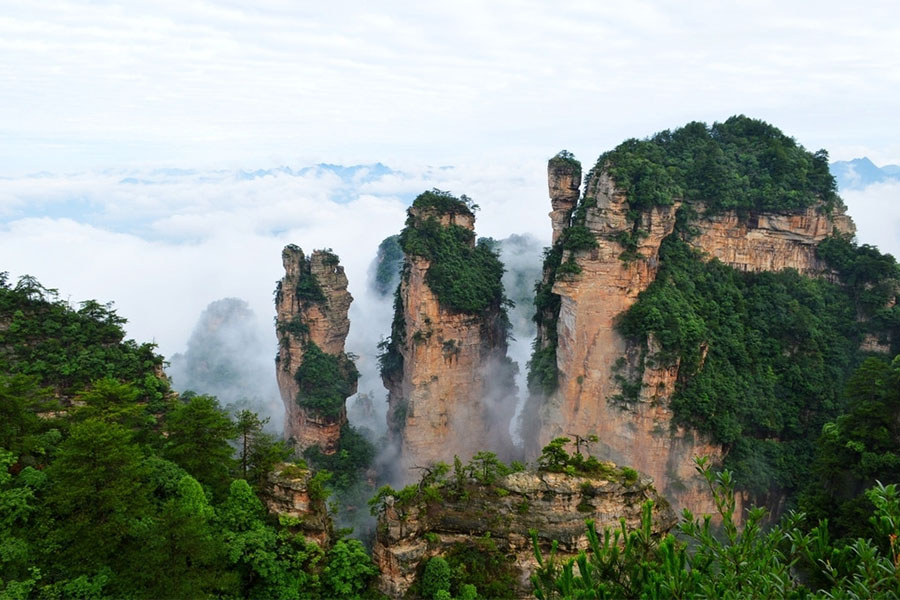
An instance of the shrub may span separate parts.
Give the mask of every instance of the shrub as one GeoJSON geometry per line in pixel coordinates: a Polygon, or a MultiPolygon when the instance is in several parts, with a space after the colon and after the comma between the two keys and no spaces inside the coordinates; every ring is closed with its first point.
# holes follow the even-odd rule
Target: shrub
{"type": "Polygon", "coordinates": [[[451,576],[450,567],[445,559],[439,556],[430,559],[427,564],[423,575],[421,587],[421,593],[424,598],[437,598],[438,592],[444,592],[449,593],[451,581],[451,576]]]}

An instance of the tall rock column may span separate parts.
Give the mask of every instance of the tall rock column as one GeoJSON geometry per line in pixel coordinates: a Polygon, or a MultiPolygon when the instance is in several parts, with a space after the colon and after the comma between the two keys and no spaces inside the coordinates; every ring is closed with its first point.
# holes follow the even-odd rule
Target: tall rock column
{"type": "Polygon", "coordinates": [[[548,162],[548,184],[552,210],[549,214],[552,224],[552,243],[556,244],[562,232],[568,225],[571,214],[578,202],[582,171],[580,162],[574,159],[572,154],[563,150],[548,162]]]}
{"type": "Polygon", "coordinates": [[[276,287],[276,324],[279,341],[279,352],[276,358],[277,381],[285,407],[285,437],[302,450],[317,445],[327,455],[336,451],[342,425],[347,423],[345,399],[356,392],[357,370],[343,349],[349,329],[348,313],[352,298],[347,289],[348,281],[337,256],[326,250],[315,250],[308,259],[299,247],[288,244],[281,253],[286,274],[276,287]]]}
{"type": "Polygon", "coordinates": [[[382,377],[389,394],[388,427],[400,453],[397,478],[408,481],[416,477],[408,468],[443,461],[449,462],[458,454],[464,461],[480,450],[490,450],[507,457],[512,449],[508,429],[515,403],[514,367],[506,356],[508,324],[501,281],[503,266],[488,245],[475,245],[474,215],[465,201],[438,191],[421,194],[412,205],[401,240],[405,256],[401,282],[397,290],[391,338],[381,357],[382,377]]]}

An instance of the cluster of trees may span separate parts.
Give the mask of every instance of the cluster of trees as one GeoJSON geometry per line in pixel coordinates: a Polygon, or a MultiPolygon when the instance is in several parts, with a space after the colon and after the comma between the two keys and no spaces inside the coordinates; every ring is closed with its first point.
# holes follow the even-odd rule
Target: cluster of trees
{"type": "Polygon", "coordinates": [[[342,539],[324,549],[304,538],[296,521],[268,516],[259,494],[273,465],[290,456],[284,444],[263,432],[264,421],[250,411],[227,414],[213,397],[188,393],[176,398],[158,370],[163,360],[149,347],[123,341],[122,320],[107,307],[89,302],[90,312],[72,309],[47,295],[31,278],[10,287],[4,276],[0,292],[0,323],[18,322],[17,328],[0,330],[0,352],[4,361],[0,375],[0,598],[207,597],[309,598],[354,597],[365,594],[376,570],[359,541],[342,539]],[[52,366],[34,366],[26,344],[65,349],[52,366]],[[78,360],[104,351],[104,360],[78,360]]]}
{"type": "Polygon", "coordinates": [[[343,414],[346,399],[355,392],[355,385],[359,377],[359,373],[352,361],[345,353],[339,356],[326,353],[311,341],[305,345],[303,358],[294,375],[299,387],[296,400],[299,405],[329,419],[335,420],[343,414]]]}
{"type": "Polygon", "coordinates": [[[750,508],[741,527],[737,523],[734,483],[728,471],[714,475],[704,461],[698,461],[698,468],[705,477],[716,504],[719,521],[715,526],[709,514],[698,520],[686,510],[676,535],[669,534],[661,539],[652,535],[652,502],[645,503],[641,527],[629,532],[623,523],[620,529],[597,532],[592,521],[587,521],[588,550],[567,561],[557,560],[554,546],[549,556],[544,556],[537,543],[537,534],[533,531],[534,551],[539,567],[531,578],[538,599],[717,598],[749,599],[766,598],[810,598],[831,599],[896,598],[900,592],[900,548],[896,543],[900,530],[900,495],[895,485],[877,485],[866,494],[874,507],[868,519],[874,536],[836,541],[829,534],[827,521],[810,528],[804,513],[789,513],[775,526],[765,527],[766,510],[750,508]]]}
{"type": "MultiPolygon", "coordinates": [[[[760,494],[775,491],[794,497],[808,482],[816,441],[825,423],[845,411],[844,384],[866,356],[859,348],[865,334],[900,317],[900,308],[888,306],[888,299],[897,287],[900,271],[893,258],[868,247],[858,247],[838,237],[823,241],[822,257],[841,256],[843,266],[837,270],[845,284],[805,277],[794,271],[742,273],[715,261],[706,261],[677,235],[664,240],[660,250],[660,269],[656,279],[623,317],[619,326],[622,333],[644,343],[651,334],[662,350],[645,360],[660,365],[679,364],[679,380],[670,402],[677,422],[705,432],[728,449],[726,463],[744,488],[760,494]],[[857,317],[880,314],[879,323],[857,317]]],[[[625,383],[622,400],[636,399],[641,387],[625,383]]],[[[880,334],[890,336],[891,329],[881,329],[880,334]]]]}
{"type": "Polygon", "coordinates": [[[703,202],[710,211],[786,210],[801,209],[821,201],[829,208],[839,203],[835,181],[829,170],[827,151],[811,153],[775,127],[762,121],[739,115],[709,126],[700,122],[693,122],[673,131],[665,130],[646,140],[629,139],[600,157],[587,180],[606,168],[619,187],[626,192],[631,209],[638,212],[656,205],[670,205],[677,199],[693,202],[703,202]]]}
{"type": "MultiPolygon", "coordinates": [[[[454,223],[443,227],[435,215],[430,215],[423,219],[417,219],[411,212],[399,239],[401,248],[406,255],[423,257],[431,261],[425,280],[443,306],[465,313],[480,314],[489,309],[503,309],[505,298],[501,280],[504,268],[490,242],[475,243],[475,232],[454,223]]],[[[472,215],[471,202],[466,197],[456,198],[448,192],[434,190],[419,195],[412,204],[412,210],[432,209],[439,214],[463,214],[472,215]]]]}

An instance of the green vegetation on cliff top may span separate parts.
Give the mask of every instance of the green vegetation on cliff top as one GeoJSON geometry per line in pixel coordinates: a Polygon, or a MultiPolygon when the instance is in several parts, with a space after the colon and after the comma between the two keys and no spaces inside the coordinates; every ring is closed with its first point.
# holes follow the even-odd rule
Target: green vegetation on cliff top
{"type": "Polygon", "coordinates": [[[695,121],[673,131],[665,130],[646,140],[630,139],[600,156],[595,167],[588,175],[588,182],[605,167],[620,189],[625,190],[632,211],[641,211],[656,205],[670,205],[677,199],[693,202],[703,202],[711,211],[736,210],[778,211],[803,209],[821,200],[828,210],[841,202],[836,192],[836,183],[829,170],[827,153],[823,150],[811,153],[771,124],[741,115],[711,126],[695,121]]]}
{"type": "Polygon", "coordinates": [[[156,354],[154,344],[138,344],[132,340],[126,340],[123,328],[126,320],[116,314],[111,305],[89,300],[81,303],[78,309],[59,299],[56,290],[43,287],[34,277],[23,276],[14,287],[10,284],[6,272],[0,274],[0,372],[35,376],[45,385],[51,385],[64,396],[70,396],[82,389],[93,380],[108,377],[129,381],[139,386],[148,400],[159,400],[169,387],[155,375],[162,369],[163,358],[156,354]]]}
{"type": "MultiPolygon", "coordinates": [[[[475,232],[456,224],[442,226],[436,217],[430,213],[425,219],[418,218],[410,212],[405,227],[400,235],[400,244],[405,254],[423,257],[431,262],[425,280],[442,305],[453,310],[473,314],[480,314],[490,309],[501,310],[505,300],[501,281],[504,269],[497,255],[487,243],[474,244],[475,232]]],[[[433,209],[439,214],[462,214],[473,216],[470,201],[454,197],[448,192],[434,190],[422,194],[414,201],[411,210],[422,209],[433,209]]]]}
{"type": "MultiPolygon", "coordinates": [[[[858,349],[865,335],[900,350],[900,309],[888,302],[900,289],[897,265],[893,257],[835,236],[820,243],[817,256],[838,273],[839,283],[804,277],[793,271],[754,274],[738,272],[714,260],[708,262],[687,244],[697,212],[684,205],[677,215],[676,231],[661,244],[658,277],[619,321],[621,332],[644,345],[639,363],[616,373],[622,391],[613,401],[629,403],[641,394],[640,377],[645,366],[680,365],[675,392],[670,401],[677,422],[709,435],[728,450],[726,462],[743,486],[758,492],[797,494],[809,472],[815,441],[824,423],[840,414],[845,404],[843,385],[866,355],[858,349]],[[660,351],[649,356],[647,339],[652,335],[660,351]]],[[[800,210],[822,201],[826,209],[840,205],[824,152],[811,154],[771,125],[739,115],[709,127],[699,122],[643,140],[629,140],[600,157],[585,186],[605,167],[628,196],[633,229],[622,233],[623,257],[634,259],[641,211],[677,200],[703,203],[710,211],[800,210]]],[[[536,342],[529,368],[529,386],[533,393],[550,395],[557,386],[556,346],[559,297],[551,291],[556,279],[580,271],[570,251],[587,250],[595,240],[582,224],[594,200],[584,196],[573,212],[570,226],[545,256],[545,281],[536,285],[536,317],[546,343],[536,342]]]]}

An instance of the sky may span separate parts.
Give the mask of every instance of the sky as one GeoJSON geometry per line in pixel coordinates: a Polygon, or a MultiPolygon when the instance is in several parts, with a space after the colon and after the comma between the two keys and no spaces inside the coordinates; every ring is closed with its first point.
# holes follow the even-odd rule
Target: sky
{"type": "Polygon", "coordinates": [[[30,2],[0,1],[0,175],[146,165],[255,168],[281,164],[399,162],[438,164],[544,157],[564,147],[588,158],[628,137],[640,137],[693,120],[714,121],[739,113],[771,121],[812,149],[827,148],[835,160],[866,155],[879,164],[900,162],[900,140],[894,127],[900,80],[900,8],[896,2],[669,1],[598,2],[580,1],[328,2],[269,0],[208,2],[159,0],[125,2],[53,0],[30,2]]]}
{"type": "MultiPolygon", "coordinates": [[[[477,233],[500,238],[523,232],[549,243],[546,160],[565,147],[590,167],[597,156],[628,137],[642,137],[698,119],[710,123],[740,113],[771,122],[811,150],[826,148],[834,161],[867,156],[877,164],[900,164],[897,109],[900,95],[900,5],[894,2],[527,2],[291,2],[286,0],[117,2],[54,0],[26,2],[0,1],[0,270],[35,276],[74,303],[89,298],[114,302],[136,340],[157,342],[166,356],[183,351],[198,316],[209,303],[228,296],[245,299],[267,328],[274,313],[271,292],[282,271],[279,252],[285,244],[334,249],[345,264],[356,303],[351,314],[360,344],[379,334],[373,316],[383,310],[365,302],[367,270],[379,241],[402,228],[407,204],[417,193],[435,187],[469,195],[480,205],[477,233]],[[350,172],[318,165],[369,165],[350,172]]],[[[900,253],[900,184],[886,183],[844,193],[863,242],[900,253]]]]}

